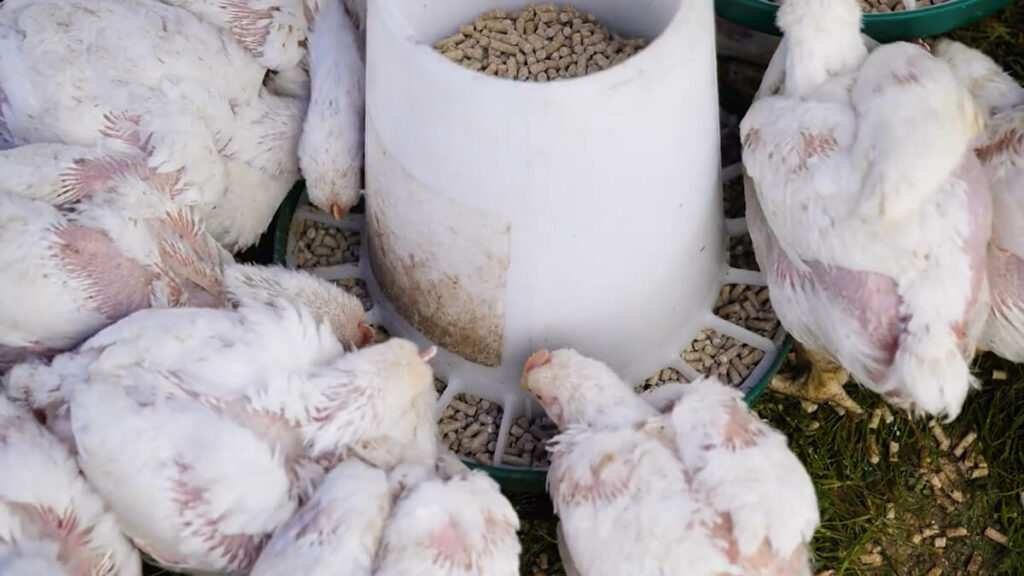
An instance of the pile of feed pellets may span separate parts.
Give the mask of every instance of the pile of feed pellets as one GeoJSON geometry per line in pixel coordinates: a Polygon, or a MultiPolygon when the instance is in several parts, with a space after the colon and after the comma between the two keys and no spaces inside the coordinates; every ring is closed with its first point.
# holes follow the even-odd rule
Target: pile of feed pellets
{"type": "Polygon", "coordinates": [[[470,69],[494,76],[515,80],[540,82],[578,77],[604,70],[621,62],[641,51],[648,41],[641,38],[623,38],[603,25],[593,14],[584,14],[569,6],[561,7],[551,4],[529,6],[518,12],[495,10],[486,13],[474,22],[463,26],[455,33],[437,42],[434,47],[448,59],[470,69]]]}

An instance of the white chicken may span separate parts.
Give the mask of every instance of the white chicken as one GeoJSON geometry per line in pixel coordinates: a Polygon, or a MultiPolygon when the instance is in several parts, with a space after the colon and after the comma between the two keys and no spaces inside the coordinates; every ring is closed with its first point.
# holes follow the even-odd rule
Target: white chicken
{"type": "Polygon", "coordinates": [[[377,556],[374,576],[405,576],[411,574],[422,576],[515,576],[519,574],[519,559],[521,548],[517,535],[519,522],[517,514],[494,480],[481,471],[470,471],[450,452],[442,452],[438,459],[436,477],[432,475],[418,482],[411,481],[395,502],[377,556]]]}
{"type": "Polygon", "coordinates": [[[375,556],[391,505],[391,496],[387,473],[356,458],[343,462],[330,471],[311,499],[285,524],[277,531],[262,552],[249,576],[330,576],[342,574],[349,576],[372,576],[375,556]]]}
{"type": "Polygon", "coordinates": [[[6,296],[0,308],[0,372],[17,362],[36,355],[48,356],[76,345],[100,329],[140,308],[176,306],[225,306],[220,279],[221,266],[231,258],[200,228],[189,209],[176,206],[174,196],[182,192],[176,179],[165,177],[148,168],[141,154],[105,152],[98,149],[41,143],[0,151],[0,279],[0,291],[6,296]]]}
{"type": "Polygon", "coordinates": [[[27,411],[0,397],[0,487],[0,574],[7,576],[140,576],[142,568],[139,554],[122,533],[101,499],[85,481],[71,456],[27,411]]]}
{"type": "Polygon", "coordinates": [[[808,544],[820,520],[813,485],[802,465],[788,449],[785,437],[762,422],[744,406],[741,393],[708,378],[674,389],[678,398],[663,415],[602,363],[565,349],[552,352],[540,350],[527,359],[522,382],[562,431],[553,441],[548,483],[570,561],[581,576],[690,574],[695,576],[740,575],[810,575],[808,544]]]}
{"type": "Polygon", "coordinates": [[[519,524],[515,511],[492,479],[482,472],[471,472],[452,454],[439,455],[437,467],[416,463],[402,463],[387,473],[357,459],[345,461],[329,473],[314,496],[271,540],[253,569],[251,576],[287,576],[298,572],[310,576],[408,576],[517,576],[520,547],[516,534],[519,524]]]}
{"type": "Polygon", "coordinates": [[[798,380],[776,377],[774,388],[817,402],[827,401],[858,413],[861,409],[842,389],[850,375],[898,407],[955,419],[974,381],[968,367],[990,306],[984,257],[991,230],[991,204],[983,173],[970,145],[983,129],[983,115],[948,66],[914,43],[893,43],[869,51],[860,34],[861,12],[856,0],[787,0],[778,11],[778,24],[785,34],[758,97],[741,124],[744,166],[747,173],[747,220],[760,268],[765,272],[774,309],[785,327],[800,343],[811,370],[798,380]]]}
{"type": "Polygon", "coordinates": [[[311,200],[322,209],[339,213],[358,201],[362,146],[362,96],[363,68],[356,45],[356,33],[338,1],[324,2],[311,37],[311,95],[288,96],[274,93],[263,85],[268,71],[231,38],[230,33],[204,21],[188,11],[152,0],[51,0],[33,1],[13,0],[0,5],[0,134],[8,146],[32,142],[61,142],[85,146],[105,136],[118,136],[147,155],[149,164],[162,174],[177,174],[183,183],[198,190],[197,213],[210,233],[229,250],[235,251],[253,245],[268,225],[282,199],[303,171],[311,200]]]}
{"type": "Polygon", "coordinates": [[[371,344],[374,339],[374,331],[365,322],[365,309],[357,297],[316,275],[302,271],[291,270],[278,266],[267,266],[243,264],[233,264],[223,268],[223,283],[228,302],[237,307],[247,303],[257,303],[272,304],[282,298],[302,304],[317,321],[326,321],[339,341],[346,346],[361,348],[371,344]]]}
{"type": "Polygon", "coordinates": [[[432,463],[436,455],[435,393],[431,369],[412,343],[398,339],[347,354],[326,322],[319,322],[301,306],[279,301],[273,305],[245,304],[237,310],[169,309],[139,311],[97,334],[74,352],[56,357],[50,366],[15,367],[8,376],[8,392],[37,386],[69,399],[70,428],[81,469],[110,506],[127,534],[140,549],[168,568],[207,572],[249,571],[270,534],[290,518],[301,501],[310,496],[328,468],[353,455],[385,468],[404,460],[432,463]]]}
{"type": "MultiPolygon", "coordinates": [[[[315,275],[274,266],[235,264],[228,262],[217,281],[222,283],[224,303],[237,308],[249,304],[274,305],[284,299],[301,306],[310,313],[315,322],[326,324],[341,345],[351,348],[361,348],[373,342],[374,331],[365,324],[365,312],[359,299],[315,275]]],[[[73,451],[73,441],[71,437],[67,390],[62,377],[81,369],[79,357],[74,355],[57,358],[51,368],[41,361],[43,354],[38,354],[31,361],[15,366],[6,381],[6,392],[9,397],[35,410],[43,419],[48,427],[73,451]]],[[[92,358],[86,357],[85,362],[91,362],[92,358]]],[[[39,307],[48,306],[44,301],[39,307]]],[[[97,328],[105,327],[110,321],[97,328]]]]}
{"type": "Polygon", "coordinates": [[[942,39],[933,46],[935,55],[950,65],[957,76],[969,89],[988,116],[987,129],[975,149],[988,177],[993,203],[993,232],[988,254],[988,279],[992,295],[992,308],[979,346],[1014,362],[1024,362],[1024,113],[1024,88],[985,54],[954,41],[942,39]]]}
{"type": "MultiPolygon", "coordinates": [[[[206,21],[230,32],[234,40],[251,54],[263,66],[273,73],[296,79],[302,85],[302,76],[307,74],[309,65],[307,48],[311,25],[322,4],[322,0],[160,0],[165,4],[183,7],[206,21]]],[[[342,0],[349,17],[358,33],[361,54],[365,40],[366,0],[342,0]]]]}

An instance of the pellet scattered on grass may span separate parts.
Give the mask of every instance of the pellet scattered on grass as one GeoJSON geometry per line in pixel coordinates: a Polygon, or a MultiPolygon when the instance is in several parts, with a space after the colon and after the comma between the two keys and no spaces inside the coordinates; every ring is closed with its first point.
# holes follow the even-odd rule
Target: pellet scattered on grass
{"type": "Polygon", "coordinates": [[[896,515],[896,512],[894,503],[886,503],[886,509],[885,518],[891,520],[895,519],[896,515]]]}
{"type": "Polygon", "coordinates": [[[946,546],[947,538],[943,536],[940,536],[935,538],[933,542],[933,546],[938,549],[944,549],[946,546]]]}
{"type": "Polygon", "coordinates": [[[958,538],[965,537],[969,534],[967,528],[961,526],[961,527],[948,528],[946,531],[946,538],[958,538]]]}
{"type": "Polygon", "coordinates": [[[642,50],[648,41],[641,38],[623,38],[603,25],[594,15],[581,13],[571,6],[558,7],[553,4],[531,5],[518,12],[489,11],[474,22],[460,27],[458,31],[435,44],[435,49],[450,60],[470,69],[494,76],[523,81],[546,81],[578,77],[604,70],[622,62],[642,50]]]}
{"type": "Polygon", "coordinates": [[[815,576],[835,576],[836,572],[834,569],[827,569],[829,570],[824,570],[816,573],[815,576]]]}
{"type": "Polygon", "coordinates": [[[304,269],[353,263],[358,260],[360,237],[358,232],[351,230],[346,230],[311,220],[302,220],[297,223],[296,242],[294,253],[297,268],[304,269]]]}
{"type": "MultiPolygon", "coordinates": [[[[935,566],[929,570],[924,576],[941,576],[943,571],[940,566],[935,566]]],[[[937,548],[940,546],[936,546],[937,548]]]]}
{"type": "Polygon", "coordinates": [[[820,422],[816,420],[811,420],[807,425],[807,431],[813,432],[820,428],[821,424],[820,422]]]}
{"type": "Polygon", "coordinates": [[[939,445],[939,448],[944,451],[948,451],[951,443],[941,426],[936,420],[931,420],[928,425],[929,428],[939,445]]]}
{"type": "Polygon", "coordinates": [[[545,416],[538,417],[531,419],[521,416],[514,421],[510,429],[508,441],[503,457],[503,464],[512,466],[542,468],[549,466],[550,458],[546,448],[549,441],[558,433],[557,426],[545,416]]]}
{"type": "Polygon", "coordinates": [[[894,441],[890,441],[888,454],[890,462],[897,462],[899,459],[899,454],[900,444],[894,441]]]}
{"type": "Polygon", "coordinates": [[[870,567],[876,567],[881,565],[883,561],[881,554],[877,553],[869,553],[858,556],[858,562],[863,565],[870,567]]]}
{"type": "Polygon", "coordinates": [[[884,405],[882,407],[882,417],[885,424],[888,425],[893,423],[895,418],[891,411],[889,410],[888,406],[884,405]]]}
{"type": "Polygon", "coordinates": [[[800,400],[800,404],[802,409],[808,414],[816,412],[821,405],[815,403],[804,400],[800,400]]]}
{"type": "Polygon", "coordinates": [[[1005,547],[1010,543],[1008,537],[996,529],[992,527],[988,527],[984,532],[985,536],[992,541],[1005,547]]]}
{"type": "Polygon", "coordinates": [[[977,435],[975,432],[971,431],[956,445],[953,451],[953,455],[959,459],[976,439],[977,435]]]}
{"type": "Polygon", "coordinates": [[[882,413],[880,408],[877,408],[872,411],[870,419],[868,423],[868,427],[871,431],[877,429],[881,421],[882,413]]]}
{"type": "Polygon", "coordinates": [[[456,395],[442,413],[439,424],[443,444],[450,450],[462,456],[474,459],[486,465],[491,465],[503,409],[497,404],[466,393],[456,395]]]}
{"type": "Polygon", "coordinates": [[[991,379],[995,381],[1005,381],[1008,377],[1007,372],[1003,370],[998,369],[994,369],[992,372],[991,379]]]}
{"type": "Polygon", "coordinates": [[[966,568],[968,574],[975,575],[979,573],[983,560],[982,556],[978,553],[974,553],[971,557],[966,568]]]}
{"type": "Polygon", "coordinates": [[[878,464],[880,461],[880,455],[878,446],[874,435],[869,435],[867,441],[868,459],[871,464],[874,465],[878,464]]]}

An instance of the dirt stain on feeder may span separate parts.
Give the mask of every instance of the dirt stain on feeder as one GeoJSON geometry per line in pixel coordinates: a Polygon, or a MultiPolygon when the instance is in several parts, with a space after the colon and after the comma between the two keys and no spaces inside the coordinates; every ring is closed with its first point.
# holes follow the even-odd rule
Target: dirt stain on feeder
{"type": "Polygon", "coordinates": [[[367,195],[367,247],[373,273],[386,297],[401,315],[420,332],[436,344],[470,361],[489,367],[501,365],[504,334],[504,297],[509,258],[510,226],[494,216],[469,208],[430,190],[384,154],[377,165],[390,164],[389,169],[381,170],[367,195]]]}

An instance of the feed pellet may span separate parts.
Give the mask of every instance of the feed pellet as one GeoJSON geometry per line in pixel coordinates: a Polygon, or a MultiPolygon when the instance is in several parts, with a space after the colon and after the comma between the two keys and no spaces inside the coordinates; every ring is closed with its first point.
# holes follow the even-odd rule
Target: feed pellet
{"type": "Polygon", "coordinates": [[[523,81],[546,81],[578,77],[604,70],[624,61],[642,50],[648,41],[641,38],[624,38],[611,31],[592,14],[583,14],[571,6],[559,7],[551,4],[529,6],[518,12],[495,10],[486,13],[474,22],[463,26],[454,34],[437,42],[434,48],[447,58],[470,69],[494,76],[523,81]]]}

